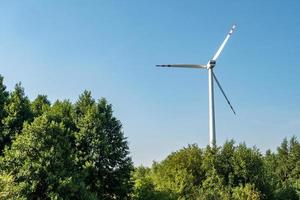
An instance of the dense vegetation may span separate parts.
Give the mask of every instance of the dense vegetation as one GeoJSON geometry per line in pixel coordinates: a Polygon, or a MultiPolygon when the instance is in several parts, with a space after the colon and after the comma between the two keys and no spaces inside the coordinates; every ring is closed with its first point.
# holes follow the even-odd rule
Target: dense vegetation
{"type": "Polygon", "coordinates": [[[151,167],[133,167],[126,139],[121,131],[122,125],[113,115],[112,106],[103,99],[96,101],[92,98],[91,93],[87,91],[80,95],[78,100],[74,104],[67,100],[52,103],[42,94],[31,102],[25,94],[21,84],[17,84],[12,92],[7,92],[0,75],[0,199],[93,199],[110,200],[114,199],[123,200],[129,199],[138,200],[221,200],[225,199],[244,200],[273,199],[278,200],[300,200],[300,144],[295,136],[289,140],[285,139],[275,152],[267,151],[264,155],[256,147],[250,148],[243,144],[236,144],[232,141],[227,141],[223,146],[211,148],[200,148],[196,145],[191,145],[170,154],[167,158],[160,162],[154,162],[151,167]]]}
{"type": "Polygon", "coordinates": [[[46,96],[40,95],[32,102],[25,96],[24,91],[20,84],[16,85],[14,91],[8,93],[3,83],[3,77],[0,76],[0,199],[128,199],[132,186],[130,178],[133,167],[132,162],[129,156],[128,146],[121,130],[121,124],[113,115],[111,106],[103,98],[96,102],[91,96],[91,92],[85,91],[74,104],[67,100],[50,103],[46,96]]]}
{"type": "Polygon", "coordinates": [[[200,149],[197,145],[191,145],[171,154],[164,160],[158,163],[154,162],[151,168],[141,167],[136,168],[133,174],[134,186],[133,199],[138,200],[162,199],[163,200],[183,199],[216,200],[230,199],[237,200],[256,200],[261,199],[284,200],[300,200],[300,145],[296,138],[292,137],[289,142],[285,139],[275,154],[268,151],[263,156],[257,148],[249,148],[244,144],[235,145],[233,141],[228,141],[221,147],[200,149]]]}

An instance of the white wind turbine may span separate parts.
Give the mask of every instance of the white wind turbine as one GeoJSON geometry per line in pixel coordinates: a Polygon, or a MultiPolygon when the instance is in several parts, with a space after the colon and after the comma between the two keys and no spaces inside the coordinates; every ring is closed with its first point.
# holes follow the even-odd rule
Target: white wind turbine
{"type": "Polygon", "coordinates": [[[209,104],[209,137],[210,146],[212,147],[216,145],[215,121],[214,98],[214,89],[213,80],[215,80],[218,86],[225,98],[230,107],[234,114],[236,114],[232,106],[225,93],[215,75],[213,72],[213,68],[215,67],[217,58],[218,58],[224,47],[234,31],[236,26],[234,24],[231,29],[227,35],[225,39],[213,57],[206,65],[190,64],[171,64],[155,65],[158,67],[175,67],[186,68],[207,69],[208,71],[208,84],[209,104]]]}

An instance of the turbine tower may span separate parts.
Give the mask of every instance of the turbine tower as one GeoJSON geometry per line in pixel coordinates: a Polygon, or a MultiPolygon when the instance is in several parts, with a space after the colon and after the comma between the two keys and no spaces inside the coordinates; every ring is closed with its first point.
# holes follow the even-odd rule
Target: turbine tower
{"type": "Polygon", "coordinates": [[[209,61],[206,65],[190,64],[171,64],[155,65],[158,67],[175,67],[186,68],[207,69],[208,71],[208,86],[209,106],[209,143],[212,148],[216,145],[216,140],[215,119],[214,98],[214,79],[221,91],[227,102],[234,114],[236,114],[232,106],[225,93],[215,75],[213,71],[213,69],[216,65],[216,61],[232,34],[235,29],[236,25],[233,25],[223,42],[213,57],[209,61]]]}

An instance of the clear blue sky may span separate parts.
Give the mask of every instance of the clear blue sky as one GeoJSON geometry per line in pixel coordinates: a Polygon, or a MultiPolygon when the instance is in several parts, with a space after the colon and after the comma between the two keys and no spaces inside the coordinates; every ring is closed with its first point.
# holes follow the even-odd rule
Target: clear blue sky
{"type": "Polygon", "coordinates": [[[159,161],[171,152],[192,143],[196,143],[202,147],[208,145],[208,109],[207,72],[203,70],[156,68],[154,64],[169,63],[207,63],[222,41],[233,23],[237,24],[237,30],[229,41],[219,59],[215,72],[237,112],[237,116],[233,115],[220,92],[216,90],[216,114],[217,144],[223,144],[225,140],[232,138],[238,142],[245,142],[250,146],[256,145],[263,152],[267,149],[275,150],[284,137],[296,136],[300,138],[300,81],[299,77],[300,71],[299,57],[300,53],[300,4],[299,0],[279,1],[272,0],[234,1],[162,1],[158,0],[150,1],[139,0],[117,1],[0,1],[0,72],[5,78],[5,83],[11,91],[17,81],[21,81],[29,98],[33,99],[39,94],[47,94],[51,101],[67,98],[74,102],[84,89],[91,90],[95,98],[105,97],[113,104],[114,112],[123,124],[124,132],[128,139],[134,164],[150,165],[153,160],[159,161]]]}

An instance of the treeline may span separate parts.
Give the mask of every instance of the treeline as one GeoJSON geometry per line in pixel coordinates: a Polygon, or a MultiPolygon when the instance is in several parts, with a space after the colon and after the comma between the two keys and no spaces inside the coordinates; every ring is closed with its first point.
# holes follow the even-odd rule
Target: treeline
{"type": "Polygon", "coordinates": [[[46,96],[40,95],[33,101],[29,100],[20,84],[17,84],[12,92],[7,92],[1,75],[0,77],[0,199],[11,199],[15,200],[24,199],[118,199],[128,199],[132,186],[130,178],[133,167],[126,140],[121,130],[122,124],[113,116],[112,107],[104,98],[96,102],[92,97],[90,92],[85,91],[74,104],[67,100],[50,103],[46,96]]]}
{"type": "Polygon", "coordinates": [[[274,154],[269,150],[263,156],[257,148],[249,148],[244,144],[235,145],[234,141],[228,141],[221,147],[210,148],[209,146],[203,149],[200,148],[196,145],[191,145],[176,152],[172,153],[164,160],[160,162],[154,162],[151,168],[141,167],[136,168],[133,174],[134,185],[133,200],[151,200],[155,199],[166,200],[175,200],[179,199],[186,200],[257,200],[261,199],[276,200],[300,200],[300,145],[296,137],[292,137],[289,141],[285,139],[274,154]]]}
{"type": "Polygon", "coordinates": [[[226,142],[223,146],[212,148],[200,148],[196,145],[192,145],[172,153],[167,158],[160,162],[154,162],[151,167],[138,167],[134,168],[130,156],[127,142],[122,131],[122,125],[113,115],[112,106],[104,99],[97,100],[93,99],[90,92],[84,91],[75,103],[66,100],[50,103],[46,95],[39,95],[31,102],[26,95],[21,84],[17,84],[12,92],[8,92],[3,82],[4,77],[0,76],[0,199],[45,199],[130,200],[232,200],[300,200],[300,144],[296,137],[285,139],[275,152],[267,151],[264,155],[256,147],[250,148],[243,144],[236,144],[232,141],[226,142]]]}

